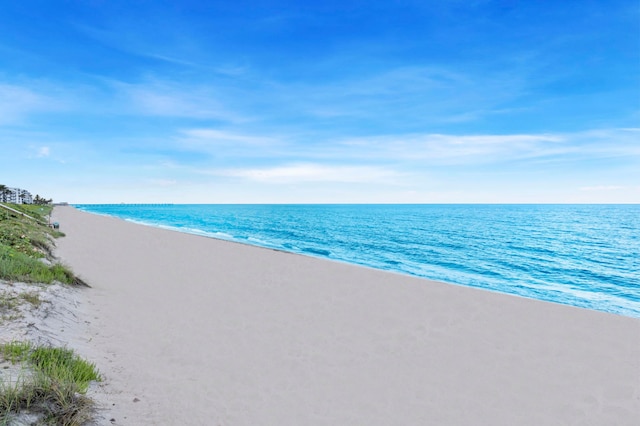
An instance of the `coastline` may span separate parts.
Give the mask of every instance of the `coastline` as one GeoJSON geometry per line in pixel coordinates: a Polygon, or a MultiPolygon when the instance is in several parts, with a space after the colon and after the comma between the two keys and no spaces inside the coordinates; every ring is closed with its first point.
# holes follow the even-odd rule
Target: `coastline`
{"type": "Polygon", "coordinates": [[[640,227],[633,209],[610,205],[585,209],[578,206],[532,206],[392,205],[261,205],[241,206],[208,204],[204,205],[174,205],[163,208],[145,206],[113,205],[98,207],[90,205],[73,206],[80,210],[112,216],[137,223],[336,261],[443,282],[640,318],[640,299],[631,284],[637,276],[636,258],[640,257],[640,247],[632,237],[633,230],[640,227]]]}
{"type": "Polygon", "coordinates": [[[82,212],[70,207],[56,207],[53,214],[67,236],[58,242],[57,255],[94,288],[84,293],[86,311],[90,313],[86,350],[107,378],[97,394],[106,419],[114,418],[117,424],[174,424],[188,418],[192,424],[371,424],[633,424],[640,414],[640,320],[627,317],[448,284],[331,261],[136,224],[119,219],[82,212]]]}

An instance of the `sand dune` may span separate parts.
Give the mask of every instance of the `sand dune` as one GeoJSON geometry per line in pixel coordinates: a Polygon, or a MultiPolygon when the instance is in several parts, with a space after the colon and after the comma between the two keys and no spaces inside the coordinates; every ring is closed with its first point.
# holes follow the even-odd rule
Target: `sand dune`
{"type": "Polygon", "coordinates": [[[54,216],[67,236],[59,241],[57,254],[94,288],[83,292],[90,343],[82,350],[96,362],[108,380],[97,390],[104,418],[120,425],[163,424],[248,425],[636,425],[640,415],[640,320],[441,283],[349,265],[148,227],[79,211],[71,207],[55,207],[54,216]]]}

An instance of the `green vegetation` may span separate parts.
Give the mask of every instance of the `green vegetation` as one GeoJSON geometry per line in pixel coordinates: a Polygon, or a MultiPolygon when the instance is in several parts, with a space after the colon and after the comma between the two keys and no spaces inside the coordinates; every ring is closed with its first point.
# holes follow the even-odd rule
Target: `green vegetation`
{"type": "Polygon", "coordinates": [[[0,355],[4,359],[14,364],[22,361],[26,360],[28,354],[32,347],[31,342],[25,342],[15,341],[0,346],[0,355]]]}
{"type": "Polygon", "coordinates": [[[47,217],[51,212],[52,206],[24,205],[17,205],[11,204],[11,208],[21,213],[28,215],[28,217],[0,208],[0,279],[36,283],[51,283],[55,281],[67,284],[86,285],[79,279],[65,266],[40,260],[52,258],[52,240],[65,234],[52,229],[47,225],[48,221],[47,217]]]}
{"type": "Polygon", "coordinates": [[[47,265],[39,261],[38,258],[31,257],[9,247],[0,245],[0,279],[36,283],[44,283],[49,284],[56,281],[66,284],[74,284],[81,285],[84,283],[72,274],[71,270],[60,264],[47,265]]]}
{"type": "Polygon", "coordinates": [[[38,347],[33,349],[29,356],[30,362],[39,370],[54,380],[59,382],[70,381],[76,385],[81,393],[85,394],[91,381],[100,381],[100,376],[95,365],[84,360],[79,357],[71,350],[66,348],[44,347],[38,347]]]}
{"type": "Polygon", "coordinates": [[[33,199],[33,203],[36,205],[49,205],[52,203],[52,199],[46,199],[39,196],[41,195],[36,194],[36,195],[33,199]]]}
{"type": "Polygon", "coordinates": [[[84,396],[91,382],[102,380],[95,366],[79,357],[71,349],[39,346],[34,348],[29,342],[12,342],[0,346],[0,357],[14,364],[20,363],[27,370],[17,381],[0,385],[0,425],[8,424],[19,415],[30,414],[38,415],[40,424],[71,425],[80,425],[90,419],[92,404],[91,400],[84,396]]]}
{"type": "MultiPolygon", "coordinates": [[[[91,382],[101,380],[95,365],[80,358],[71,349],[42,346],[34,347],[29,341],[0,344],[0,362],[5,362],[0,379],[0,425],[20,424],[80,425],[91,419],[92,401],[85,395],[91,382]],[[7,362],[18,366],[19,370],[7,370],[7,362]],[[18,371],[18,377],[11,378],[7,371],[18,371]]],[[[38,283],[44,285],[56,282],[74,285],[86,285],[66,267],[54,262],[52,251],[54,238],[65,235],[49,226],[52,208],[45,199],[38,197],[39,205],[1,204],[7,208],[0,207],[0,280],[11,282],[38,283]]],[[[29,304],[36,310],[43,303],[37,285],[32,290],[17,292],[0,290],[0,328],[4,321],[13,321],[21,317],[21,306],[29,304]]],[[[8,289],[13,285],[9,283],[4,286],[8,289]]],[[[4,186],[0,185],[0,193],[4,186]]]]}

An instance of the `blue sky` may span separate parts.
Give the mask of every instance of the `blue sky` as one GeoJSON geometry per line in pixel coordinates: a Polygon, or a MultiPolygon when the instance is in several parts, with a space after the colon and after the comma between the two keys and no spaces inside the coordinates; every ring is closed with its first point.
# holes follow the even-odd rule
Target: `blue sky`
{"type": "Polygon", "coordinates": [[[640,203],[640,5],[636,0],[578,1],[411,1],[118,1],[7,1],[0,1],[0,182],[62,201],[77,203],[157,202],[188,203],[492,203],[591,202],[640,203]]]}

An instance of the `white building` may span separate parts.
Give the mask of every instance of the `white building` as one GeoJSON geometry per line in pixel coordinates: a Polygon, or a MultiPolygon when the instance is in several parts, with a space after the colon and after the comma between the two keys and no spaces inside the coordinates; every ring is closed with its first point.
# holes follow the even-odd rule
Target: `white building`
{"type": "Polygon", "coordinates": [[[32,204],[33,200],[32,196],[30,192],[26,190],[18,188],[7,188],[5,192],[0,194],[0,201],[7,203],[22,204],[32,204]]]}

